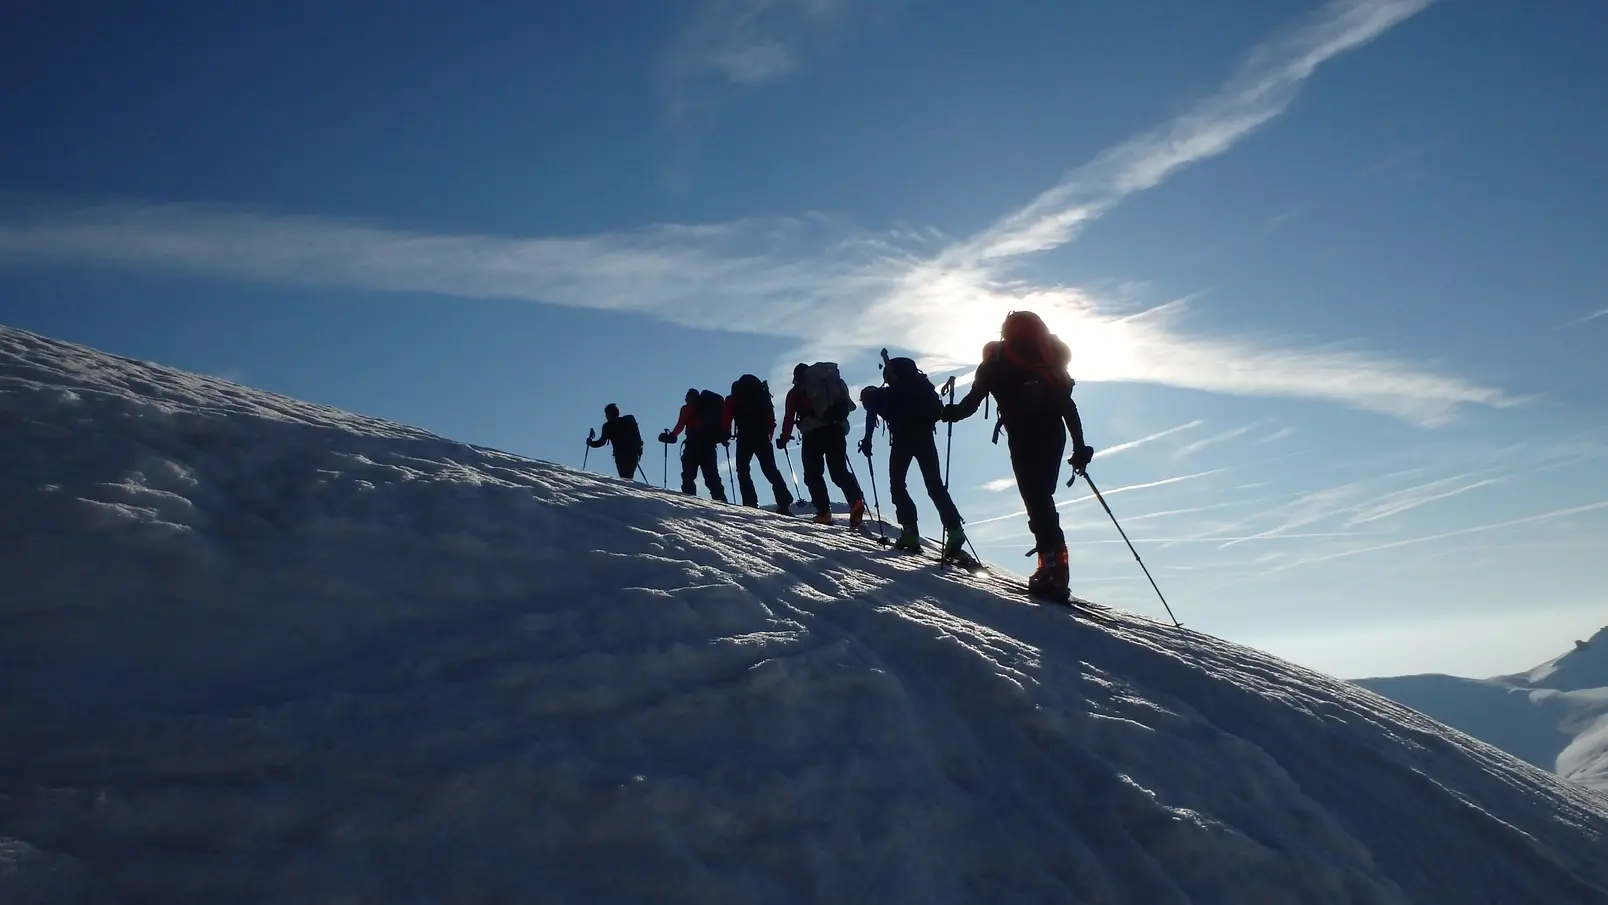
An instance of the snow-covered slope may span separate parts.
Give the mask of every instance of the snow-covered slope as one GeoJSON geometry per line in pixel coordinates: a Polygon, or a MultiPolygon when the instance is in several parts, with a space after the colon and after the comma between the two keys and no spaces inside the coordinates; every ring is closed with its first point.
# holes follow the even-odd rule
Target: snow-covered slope
{"type": "Polygon", "coordinates": [[[1354,686],[1234,645],[1130,616],[1100,628],[886,552],[848,531],[662,493],[3,329],[0,336],[0,903],[461,903],[523,902],[1232,903],[1600,903],[1608,901],[1608,812],[1603,799],[1354,686]]]}
{"type": "Polygon", "coordinates": [[[1608,626],[1587,641],[1577,642],[1574,649],[1527,672],[1512,676],[1498,677],[1495,681],[1511,685],[1567,691],[1608,687],[1608,626]]]}
{"type": "Polygon", "coordinates": [[[1356,680],[1360,685],[1415,709],[1527,761],[1585,785],[1608,792],[1608,631],[1607,627],[1570,652],[1524,673],[1481,680],[1434,674],[1356,680]]]}

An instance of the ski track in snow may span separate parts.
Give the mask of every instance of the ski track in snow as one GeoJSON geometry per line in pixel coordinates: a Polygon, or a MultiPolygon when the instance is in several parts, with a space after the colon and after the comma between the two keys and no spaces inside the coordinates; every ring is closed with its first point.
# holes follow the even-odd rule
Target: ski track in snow
{"type": "Polygon", "coordinates": [[[708,502],[445,440],[427,433],[0,328],[0,804],[0,902],[537,902],[1220,903],[1608,903],[1608,801],[1354,686],[1209,637],[1118,612],[1103,626],[939,573],[929,560],[892,554],[845,530],[708,502]]]}

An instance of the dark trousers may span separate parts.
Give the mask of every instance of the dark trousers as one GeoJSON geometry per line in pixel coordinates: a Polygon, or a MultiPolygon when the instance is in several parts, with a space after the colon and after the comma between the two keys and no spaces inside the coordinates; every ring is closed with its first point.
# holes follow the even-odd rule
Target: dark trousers
{"type": "Polygon", "coordinates": [[[833,483],[843,491],[850,504],[863,501],[863,493],[850,469],[847,457],[846,434],[841,424],[824,425],[801,436],[801,455],[806,482],[814,506],[818,514],[830,512],[830,501],[823,472],[829,472],[833,483]]]}
{"type": "Polygon", "coordinates": [[[620,477],[627,479],[634,479],[638,465],[642,456],[642,450],[639,449],[616,455],[614,460],[620,477]]]}
{"type": "Polygon", "coordinates": [[[917,523],[917,508],[907,489],[907,476],[912,460],[919,466],[928,494],[938,511],[941,522],[946,530],[955,530],[961,527],[961,518],[944,483],[935,438],[929,431],[906,437],[895,436],[891,442],[888,468],[891,493],[897,520],[901,527],[915,527],[917,523]]]}
{"type": "Polygon", "coordinates": [[[767,431],[747,431],[736,434],[736,459],[737,481],[743,505],[753,507],[758,506],[757,495],[750,470],[751,460],[757,460],[762,474],[771,486],[775,503],[779,506],[789,505],[792,499],[774,458],[775,448],[767,431]]]}
{"type": "Polygon", "coordinates": [[[697,494],[695,479],[700,470],[712,499],[722,502],[726,501],[725,490],[719,474],[717,455],[717,443],[707,440],[695,441],[689,438],[683,445],[682,454],[682,492],[689,494],[697,494]]]}
{"type": "Polygon", "coordinates": [[[1015,478],[1028,516],[1029,528],[1035,539],[1038,551],[1047,557],[1065,547],[1065,539],[1060,527],[1054,496],[1066,443],[1066,426],[1060,418],[1039,416],[1035,418],[1015,421],[1008,426],[1008,445],[1015,478]]]}

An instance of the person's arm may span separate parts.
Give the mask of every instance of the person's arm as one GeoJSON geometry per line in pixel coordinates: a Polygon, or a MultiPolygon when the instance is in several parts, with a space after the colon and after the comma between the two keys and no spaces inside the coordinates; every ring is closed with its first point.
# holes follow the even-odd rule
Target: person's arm
{"type": "Polygon", "coordinates": [[[1063,414],[1067,428],[1073,439],[1073,453],[1067,461],[1077,473],[1082,473],[1091,461],[1095,451],[1086,444],[1079,411],[1069,392],[1066,398],[1066,408],[1063,414]]]}
{"type": "Polygon", "coordinates": [[[732,396],[727,396],[724,401],[722,412],[721,430],[723,436],[731,437],[734,417],[734,405],[732,396]]]}
{"type": "Polygon", "coordinates": [[[611,442],[612,436],[612,422],[606,422],[595,439],[588,439],[588,446],[592,448],[599,448],[611,442]]]}
{"type": "Polygon", "coordinates": [[[797,397],[799,390],[795,387],[786,394],[784,405],[784,416],[781,428],[781,441],[784,442],[790,439],[792,431],[797,419],[797,397]]]}
{"type": "Polygon", "coordinates": [[[971,388],[965,397],[958,403],[952,403],[945,406],[943,420],[949,422],[962,420],[974,414],[986,396],[993,390],[994,374],[991,360],[986,360],[979,365],[971,388]]]}
{"type": "Polygon", "coordinates": [[[869,449],[880,413],[878,404],[880,395],[879,391],[874,391],[869,394],[864,403],[866,430],[861,444],[863,448],[869,449]]]}
{"type": "Polygon", "coordinates": [[[1073,440],[1075,448],[1086,447],[1084,432],[1078,407],[1069,394],[1066,400],[1066,410],[1064,414],[1064,420],[1073,440]]]}
{"type": "Polygon", "coordinates": [[[682,406],[677,422],[673,429],[666,435],[670,442],[674,442],[678,437],[683,429],[688,427],[691,420],[694,416],[694,411],[693,407],[690,403],[682,406]]]}

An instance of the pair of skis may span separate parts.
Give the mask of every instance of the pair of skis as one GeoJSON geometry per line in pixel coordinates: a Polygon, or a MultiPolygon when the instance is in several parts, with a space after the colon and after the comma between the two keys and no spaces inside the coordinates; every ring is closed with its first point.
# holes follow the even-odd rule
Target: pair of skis
{"type": "Polygon", "coordinates": [[[953,569],[965,572],[969,578],[981,580],[996,587],[1022,595],[1036,602],[1063,606],[1080,616],[1096,621],[1109,621],[1110,607],[1067,594],[1064,598],[1045,596],[1033,593],[1025,582],[998,573],[968,554],[960,553],[957,557],[939,558],[939,568],[947,574],[953,574],[953,569]]]}
{"type": "MultiPolygon", "coordinates": [[[[957,571],[965,573],[967,578],[982,581],[999,589],[1013,592],[1036,602],[1062,605],[1078,615],[1097,621],[1110,621],[1110,607],[1070,595],[1063,599],[1052,598],[1034,594],[1025,582],[999,573],[965,551],[958,551],[947,557],[941,555],[927,558],[935,559],[941,574],[952,575],[957,571]]],[[[897,550],[904,555],[927,555],[925,551],[920,552],[897,550]]],[[[891,545],[883,538],[871,538],[890,549],[891,545]]],[[[870,536],[862,527],[862,534],[870,536]]]]}

